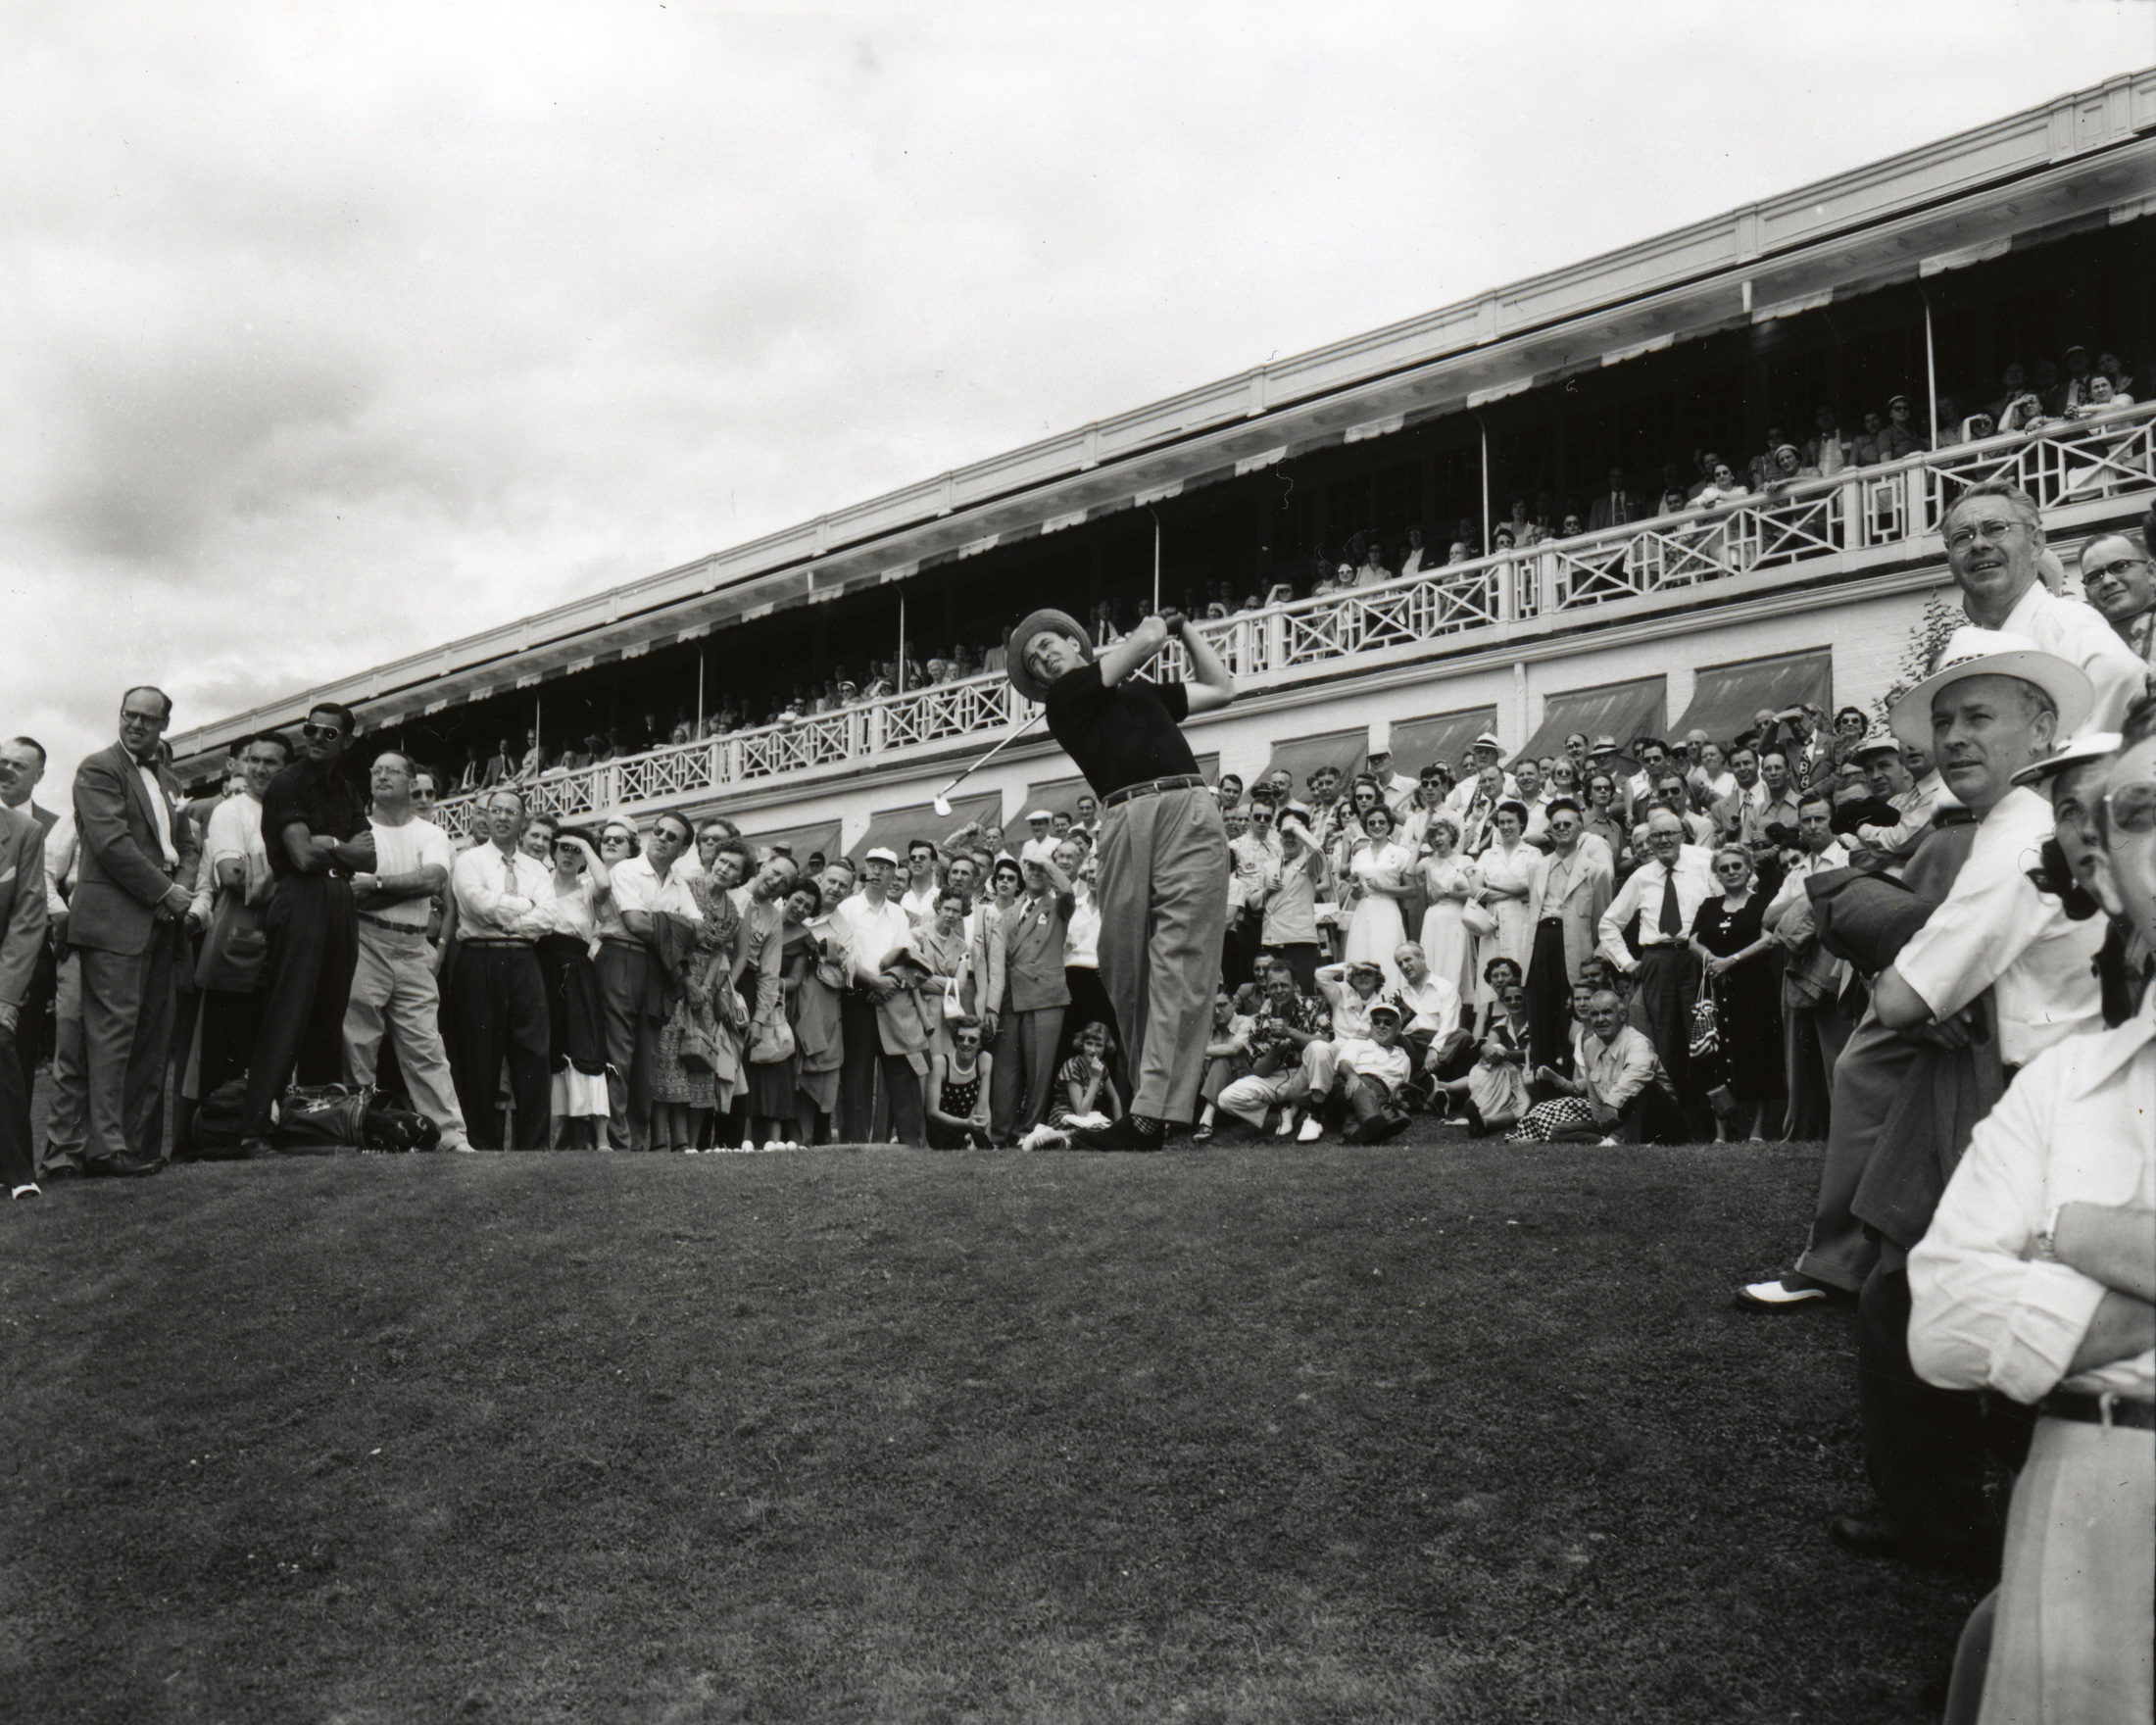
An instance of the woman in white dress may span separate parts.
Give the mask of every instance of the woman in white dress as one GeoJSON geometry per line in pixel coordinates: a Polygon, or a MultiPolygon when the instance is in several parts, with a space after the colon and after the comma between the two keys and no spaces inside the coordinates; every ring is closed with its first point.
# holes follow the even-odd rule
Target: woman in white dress
{"type": "Polygon", "coordinates": [[[1457,850],[1458,824],[1448,812],[1432,812],[1424,833],[1425,854],[1421,866],[1422,882],[1429,904],[1419,936],[1432,974],[1453,984],[1463,1004],[1474,999],[1475,940],[1462,920],[1462,910],[1481,885],[1474,864],[1457,850]]]}
{"type": "Polygon", "coordinates": [[[1494,817],[1494,839],[1479,860],[1480,882],[1477,897],[1495,919],[1496,929],[1481,939],[1477,966],[1478,975],[1491,959],[1501,956],[1514,961],[1524,974],[1532,954],[1533,928],[1530,906],[1534,868],[1544,854],[1524,841],[1527,811],[1517,800],[1507,799],[1498,805],[1494,817]]]}
{"type": "Polygon", "coordinates": [[[1381,968],[1387,993],[1404,985],[1394,956],[1406,937],[1399,902],[1413,891],[1414,857],[1395,836],[1396,823],[1391,809],[1379,802],[1361,816],[1362,836],[1354,845],[1348,867],[1355,899],[1344,955],[1348,963],[1370,962],[1381,968]]]}

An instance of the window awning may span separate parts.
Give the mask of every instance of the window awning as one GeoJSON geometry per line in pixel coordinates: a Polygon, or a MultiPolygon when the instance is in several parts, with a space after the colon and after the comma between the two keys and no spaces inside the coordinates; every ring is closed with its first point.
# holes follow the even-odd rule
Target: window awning
{"type": "MultiPolygon", "coordinates": [[[[1023,803],[1013,818],[1013,824],[1021,823],[1027,813],[1036,809],[1044,809],[1053,813],[1059,811],[1075,814],[1077,797],[1092,794],[1085,776],[1075,774],[1032,782],[1027,786],[1023,803]]],[[[1200,773],[1210,783],[1216,783],[1219,775],[1219,755],[1215,752],[1195,756],[1200,773]]]]}
{"type": "Polygon", "coordinates": [[[1698,669],[1692,698],[1684,714],[1674,721],[1670,734],[1676,738],[1697,728],[1724,745],[1752,726],[1753,716],[1763,709],[1778,712],[1807,701],[1831,711],[1832,657],[1830,648],[1816,649],[1698,669]]]}
{"type": "Polygon", "coordinates": [[[1395,773],[1416,778],[1423,767],[1434,762],[1442,762],[1454,771],[1478,735],[1495,730],[1496,715],[1493,706],[1397,721],[1391,726],[1395,773]]]}
{"type": "Polygon", "coordinates": [[[810,856],[819,853],[827,860],[840,854],[841,820],[834,819],[744,834],[744,840],[761,853],[766,853],[779,846],[785,846],[797,864],[805,868],[810,856]]]}
{"type": "Polygon", "coordinates": [[[952,833],[974,822],[1002,825],[1003,804],[1001,792],[986,792],[953,800],[950,816],[938,816],[931,802],[915,803],[874,813],[864,834],[847,849],[846,855],[858,862],[871,849],[881,845],[903,859],[911,840],[924,837],[940,845],[952,833]]]}
{"type": "Polygon", "coordinates": [[[1666,708],[1666,678],[1658,676],[1552,694],[1545,699],[1542,722],[1517,755],[1537,757],[1561,753],[1566,736],[1576,731],[1586,733],[1591,743],[1598,736],[1613,736],[1620,752],[1628,752],[1633,740],[1642,735],[1659,734],[1666,708]]]}
{"type": "Polygon", "coordinates": [[[1368,725],[1360,725],[1351,728],[1275,743],[1262,777],[1284,768],[1290,773],[1293,795],[1299,800],[1307,793],[1307,776],[1322,766],[1333,766],[1347,779],[1362,769],[1367,757],[1368,725]]]}

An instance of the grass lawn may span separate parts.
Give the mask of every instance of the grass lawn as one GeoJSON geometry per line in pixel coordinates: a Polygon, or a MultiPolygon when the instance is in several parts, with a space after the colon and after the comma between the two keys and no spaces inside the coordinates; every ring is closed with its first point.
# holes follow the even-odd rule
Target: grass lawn
{"type": "Polygon", "coordinates": [[[19,1721],[827,1720],[1915,1720],[1978,1589],[1838,1552],[1823,1517],[1863,1500],[1848,1312],[1745,1315],[1729,1289],[1782,1264],[1808,1212],[1818,1155],[1808,1148],[1532,1149],[1411,1138],[1378,1151],[1233,1146],[1149,1158],[828,1151],[770,1157],[482,1156],[188,1166],[150,1182],[73,1183],[0,1212],[0,1432],[10,1466],[0,1566],[0,1716],[19,1721]]]}

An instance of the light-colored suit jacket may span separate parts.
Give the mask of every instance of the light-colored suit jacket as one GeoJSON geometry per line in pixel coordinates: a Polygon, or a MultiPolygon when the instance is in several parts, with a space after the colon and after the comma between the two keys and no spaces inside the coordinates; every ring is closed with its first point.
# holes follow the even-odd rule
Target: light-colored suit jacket
{"type": "Polygon", "coordinates": [[[48,925],[43,853],[45,827],[40,821],[17,811],[0,808],[0,1002],[21,1009],[27,997],[39,954],[44,944],[48,925]]]}
{"type": "Polygon", "coordinates": [[[177,879],[192,883],[200,846],[189,824],[172,808],[178,785],[168,769],[157,768],[179,860],[176,869],[166,866],[150,793],[132,757],[117,743],[86,758],[78,767],[73,791],[78,849],[78,880],[71,901],[68,938],[71,946],[132,956],[149,946],[158,907],[177,879]]]}
{"type": "Polygon", "coordinates": [[[1554,854],[1543,856],[1534,866],[1530,897],[1531,924],[1552,914],[1562,919],[1567,979],[1577,976],[1581,963],[1593,952],[1599,939],[1599,923],[1614,896],[1614,876],[1599,845],[1592,846],[1584,838],[1575,853],[1562,902],[1552,902],[1549,885],[1551,873],[1558,861],[1554,854]]]}

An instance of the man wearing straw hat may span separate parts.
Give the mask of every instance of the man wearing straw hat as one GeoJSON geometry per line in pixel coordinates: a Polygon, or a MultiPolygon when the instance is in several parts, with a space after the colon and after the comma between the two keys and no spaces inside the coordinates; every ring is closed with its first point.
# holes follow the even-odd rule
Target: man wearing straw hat
{"type": "Polygon", "coordinates": [[[1029,615],[1008,637],[1006,672],[1019,694],[1044,705],[1049,727],[1102,800],[1098,893],[1102,924],[1098,950],[1102,979],[1130,1063],[1134,1093],[1126,1115],[1107,1128],[1078,1134],[1088,1149],[1143,1151],[1159,1150],[1167,1122],[1194,1118],[1225,926],[1229,859],[1224,823],[1178,725],[1189,716],[1221,709],[1236,697],[1235,681],[1204,638],[1177,612],[1152,616],[1097,656],[1086,628],[1062,611],[1041,610],[1029,615]],[[1192,681],[1152,683],[1133,674],[1173,639],[1181,640],[1192,681]]]}
{"type": "Polygon", "coordinates": [[[1974,839],[1947,894],[1876,975],[1871,1006],[1836,1066],[1828,1148],[1810,1237],[1795,1273],[1740,1291],[1740,1301],[1756,1308],[1783,1309],[1836,1293],[1859,1295],[1858,1358],[1867,1470],[1881,1503],[1878,1511],[1833,1518],[1837,1542],[1863,1553],[1980,1567],[1995,1558],[1998,1526],[1984,1503],[1984,1415],[1972,1398],[1926,1387],[1909,1364],[1905,1338],[1910,1300],[1906,1261],[1986,1099],[2042,1050],[2100,1026],[2100,992],[2091,964],[2103,934],[2095,920],[2077,922],[2029,879],[2055,819],[2048,803],[2015,779],[2087,722],[2092,684],[2078,666],[2016,634],[1965,626],[1950,638],[1940,667],[1894,704],[1891,729],[1908,745],[1931,748],[1950,791],[1978,816],[1974,839]],[[1930,1044],[1951,1050],[1988,1043],[1962,1078],[1943,1068],[1929,1087],[1917,1060],[1930,1044]],[[1887,1130],[1896,1103],[1912,1085],[1929,1089],[1927,1114],[1887,1130]]]}

